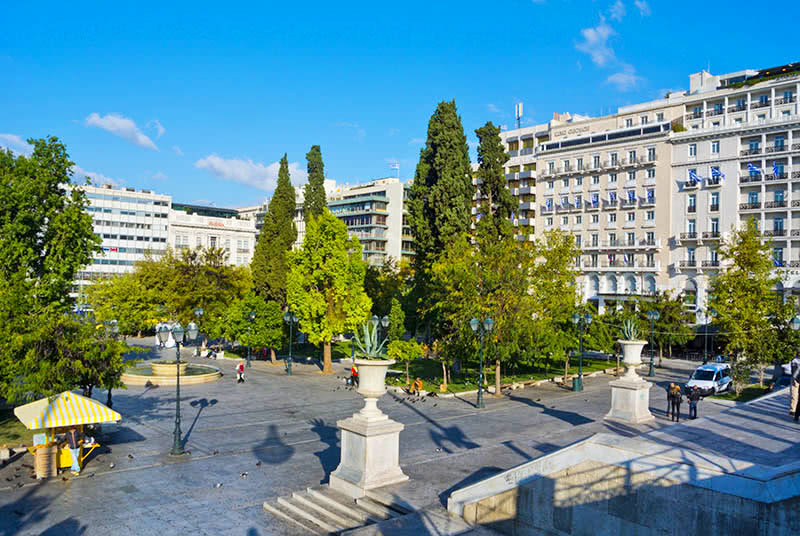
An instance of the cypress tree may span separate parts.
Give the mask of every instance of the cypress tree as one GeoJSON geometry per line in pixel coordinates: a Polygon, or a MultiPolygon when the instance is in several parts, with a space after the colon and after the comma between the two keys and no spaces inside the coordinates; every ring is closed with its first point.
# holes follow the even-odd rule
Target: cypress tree
{"type": "Polygon", "coordinates": [[[430,277],[430,267],[448,243],[452,242],[462,233],[469,232],[472,220],[471,206],[474,193],[468,147],[461,120],[457,113],[455,101],[438,103],[436,110],[429,120],[426,145],[420,152],[420,157],[409,194],[409,222],[414,235],[415,251],[415,284],[414,293],[418,311],[430,294],[426,288],[430,277]]]}
{"type": "Polygon", "coordinates": [[[481,196],[481,210],[482,218],[479,227],[483,233],[491,233],[492,238],[503,238],[513,234],[513,226],[510,220],[512,215],[517,212],[519,205],[518,199],[510,194],[505,177],[504,166],[509,159],[500,137],[500,128],[495,126],[491,121],[475,131],[480,143],[477,150],[479,167],[476,174],[481,181],[479,188],[481,196]]]}
{"type": "Polygon", "coordinates": [[[305,221],[308,222],[311,216],[319,216],[327,206],[326,197],[324,186],[324,166],[322,158],[320,146],[315,144],[306,155],[307,163],[308,183],[305,187],[304,194],[304,213],[305,221]]]}
{"type": "Polygon", "coordinates": [[[282,305],[286,304],[286,278],[288,270],[286,255],[291,249],[297,237],[294,215],[296,207],[295,190],[290,181],[287,154],[281,159],[276,189],[270,201],[263,225],[257,241],[251,266],[255,293],[268,301],[276,301],[282,305]]]}

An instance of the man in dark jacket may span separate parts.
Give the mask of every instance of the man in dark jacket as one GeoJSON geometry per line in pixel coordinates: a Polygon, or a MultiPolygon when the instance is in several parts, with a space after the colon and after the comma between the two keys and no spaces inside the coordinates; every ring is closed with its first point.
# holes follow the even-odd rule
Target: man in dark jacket
{"type": "Polygon", "coordinates": [[[682,402],[682,395],[680,385],[676,385],[670,392],[670,396],[671,404],[670,403],[672,421],[679,422],[680,418],[680,406],[682,402]]]}
{"type": "Polygon", "coordinates": [[[689,401],[689,419],[697,419],[697,404],[701,398],[701,394],[699,389],[697,386],[693,386],[687,396],[687,398],[689,401]]]}

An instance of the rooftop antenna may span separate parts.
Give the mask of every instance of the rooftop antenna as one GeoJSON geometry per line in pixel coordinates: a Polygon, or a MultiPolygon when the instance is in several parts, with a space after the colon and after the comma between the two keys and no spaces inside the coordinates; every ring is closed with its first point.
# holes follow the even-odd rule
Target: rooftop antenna
{"type": "Polygon", "coordinates": [[[515,113],[517,125],[518,130],[521,126],[521,120],[523,113],[523,104],[524,103],[520,102],[515,105],[515,113]]]}
{"type": "Polygon", "coordinates": [[[399,163],[398,161],[394,161],[390,163],[390,168],[395,170],[396,176],[396,178],[400,179],[400,168],[399,163]]]}

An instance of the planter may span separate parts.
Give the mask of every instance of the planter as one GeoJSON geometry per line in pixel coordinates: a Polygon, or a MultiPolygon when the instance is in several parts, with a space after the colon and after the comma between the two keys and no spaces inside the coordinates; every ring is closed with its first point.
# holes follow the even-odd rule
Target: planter
{"type": "Polygon", "coordinates": [[[385,380],[388,370],[391,365],[395,364],[396,360],[375,360],[355,359],[355,364],[358,368],[359,384],[357,391],[367,399],[381,397],[386,391],[385,380]]]}
{"type": "Polygon", "coordinates": [[[640,379],[636,372],[636,367],[641,365],[641,354],[644,346],[648,344],[647,341],[635,340],[618,340],[617,342],[622,346],[623,362],[626,368],[626,371],[623,377],[629,380],[638,380],[640,379]]]}
{"type": "MultiPolygon", "coordinates": [[[[170,362],[154,362],[150,363],[151,369],[154,376],[176,376],[176,361],[170,362]]],[[[180,362],[180,372],[181,376],[185,376],[188,363],[186,362],[180,362]]]]}

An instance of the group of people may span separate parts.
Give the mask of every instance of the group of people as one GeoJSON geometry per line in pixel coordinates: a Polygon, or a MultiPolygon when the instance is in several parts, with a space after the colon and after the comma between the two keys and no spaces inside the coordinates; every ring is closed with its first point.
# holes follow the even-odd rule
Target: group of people
{"type": "MultiPolygon", "coordinates": [[[[672,421],[679,422],[681,413],[681,405],[683,401],[683,395],[680,384],[670,383],[667,392],[667,417],[670,417],[672,421]]],[[[692,386],[686,395],[689,405],[689,419],[696,419],[698,402],[702,399],[702,394],[700,390],[697,386],[692,386]]]]}
{"type": "Polygon", "coordinates": [[[791,399],[789,411],[790,416],[793,416],[794,421],[796,422],[800,421],[800,403],[798,393],[800,390],[800,354],[796,354],[790,364],[791,384],[790,382],[791,399]]]}

